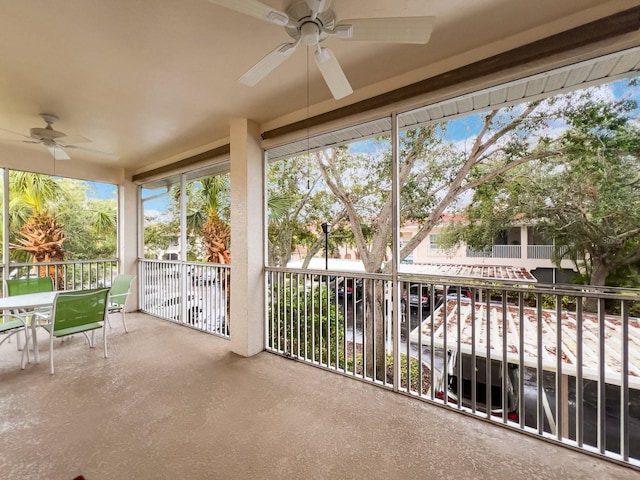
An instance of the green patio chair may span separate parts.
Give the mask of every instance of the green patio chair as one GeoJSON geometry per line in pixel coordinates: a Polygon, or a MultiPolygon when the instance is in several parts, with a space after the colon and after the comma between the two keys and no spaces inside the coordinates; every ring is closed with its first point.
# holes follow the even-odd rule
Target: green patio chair
{"type": "Polygon", "coordinates": [[[84,334],[91,348],[95,348],[95,330],[103,328],[103,340],[104,358],[108,358],[107,349],[107,336],[106,332],[108,296],[110,292],[108,288],[80,291],[72,291],[62,292],[57,295],[52,312],[52,322],[41,326],[50,333],[49,351],[50,355],[50,373],[54,375],[53,346],[53,338],[61,338],[80,333],[84,334]],[[91,331],[91,337],[87,333],[91,331]]]}
{"type": "MultiPolygon", "coordinates": [[[[125,332],[128,333],[125,317],[125,307],[126,301],[130,293],[132,283],[135,278],[135,275],[130,275],[120,274],[115,276],[112,282],[110,294],[109,298],[108,313],[120,313],[121,315],[125,332]]],[[[108,325],[111,327],[110,320],[108,325]]]]}
{"type": "MultiPolygon", "coordinates": [[[[5,281],[8,296],[45,292],[50,292],[54,290],[53,278],[46,276],[48,277],[36,277],[21,279],[10,279],[5,281]]],[[[49,313],[49,309],[44,310],[38,310],[34,312],[29,312],[41,317],[48,317],[49,313]]]]}
{"type": "MultiPolygon", "coordinates": [[[[4,336],[0,342],[1,345],[15,335],[21,332],[25,334],[25,345],[28,344],[29,337],[28,322],[24,317],[18,315],[6,313],[7,314],[0,314],[0,335],[4,336]]],[[[29,348],[24,348],[22,352],[21,365],[21,369],[25,369],[25,353],[26,355],[26,360],[29,361],[29,348]]]]}
{"type": "Polygon", "coordinates": [[[35,293],[53,291],[54,286],[52,277],[37,277],[5,280],[8,295],[11,296],[23,294],[35,293]]]}
{"type": "MultiPolygon", "coordinates": [[[[7,296],[11,296],[34,293],[47,292],[53,291],[54,287],[53,279],[49,276],[45,277],[36,277],[13,279],[9,279],[5,280],[7,296]]],[[[27,322],[34,321],[39,323],[44,322],[48,322],[51,313],[49,308],[26,311],[17,311],[12,313],[24,316],[27,322]]],[[[21,349],[18,335],[17,347],[21,349]]]]}

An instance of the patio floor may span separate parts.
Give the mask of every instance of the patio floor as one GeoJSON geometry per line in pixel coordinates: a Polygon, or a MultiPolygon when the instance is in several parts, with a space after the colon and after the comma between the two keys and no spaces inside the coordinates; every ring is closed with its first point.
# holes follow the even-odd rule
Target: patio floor
{"type": "Polygon", "coordinates": [[[15,343],[4,344],[0,350],[0,476],[4,479],[37,479],[70,480],[81,474],[88,480],[131,479],[240,479],[287,478],[448,479],[473,478],[580,479],[638,479],[636,471],[513,432],[388,391],[264,352],[248,359],[233,355],[228,341],[142,314],[128,314],[129,334],[125,334],[116,315],[109,338],[109,359],[103,359],[100,340],[96,349],[89,350],[81,335],[55,346],[56,375],[49,375],[45,333],[40,333],[42,362],[20,371],[15,343]]]}

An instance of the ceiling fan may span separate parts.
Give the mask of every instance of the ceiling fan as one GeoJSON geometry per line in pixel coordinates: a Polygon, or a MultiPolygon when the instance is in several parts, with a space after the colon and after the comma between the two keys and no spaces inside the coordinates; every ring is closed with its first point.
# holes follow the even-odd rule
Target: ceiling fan
{"type": "Polygon", "coordinates": [[[69,160],[70,158],[63,148],[70,149],[74,149],[107,159],[115,160],[119,158],[117,155],[77,145],[76,144],[88,143],[92,141],[85,137],[78,135],[66,135],[65,133],[55,130],[52,125],[59,119],[56,115],[44,113],[40,115],[46,123],[46,127],[35,127],[30,129],[29,135],[24,135],[20,133],[0,128],[0,130],[26,138],[22,142],[29,143],[40,143],[46,146],[55,160],[69,160]]]}
{"type": "Polygon", "coordinates": [[[329,8],[330,0],[296,0],[283,12],[275,9],[257,0],[208,0],[215,4],[284,27],[286,32],[293,38],[293,42],[280,45],[266,56],[240,77],[239,82],[252,87],[290,57],[300,43],[317,48],[314,57],[319,70],[335,99],[340,99],[352,93],[353,91],[337,59],[331,50],[319,45],[330,36],[344,40],[392,43],[426,44],[430,38],[434,17],[427,16],[347,19],[338,22],[335,13],[329,8]]]}

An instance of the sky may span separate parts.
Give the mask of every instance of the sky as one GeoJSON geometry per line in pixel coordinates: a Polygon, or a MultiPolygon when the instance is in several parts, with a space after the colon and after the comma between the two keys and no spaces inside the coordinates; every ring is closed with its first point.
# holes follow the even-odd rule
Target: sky
{"type": "Polygon", "coordinates": [[[103,199],[116,199],[117,189],[116,185],[109,184],[105,183],[88,181],[86,182],[90,187],[88,194],[88,198],[103,199]]]}
{"type": "MultiPolygon", "coordinates": [[[[116,185],[98,182],[86,181],[87,185],[89,185],[90,189],[88,193],[88,198],[101,199],[115,199],[117,194],[117,189],[116,185]]],[[[167,209],[169,202],[167,196],[145,202],[145,214],[154,216],[163,212],[167,209]]],[[[159,193],[157,190],[143,190],[143,198],[159,193]]]]}
{"type": "Polygon", "coordinates": [[[168,195],[163,195],[153,199],[143,202],[143,213],[145,217],[154,217],[158,219],[163,214],[167,212],[169,205],[169,200],[168,189],[142,189],[142,197],[143,199],[157,195],[164,192],[168,195]]]}

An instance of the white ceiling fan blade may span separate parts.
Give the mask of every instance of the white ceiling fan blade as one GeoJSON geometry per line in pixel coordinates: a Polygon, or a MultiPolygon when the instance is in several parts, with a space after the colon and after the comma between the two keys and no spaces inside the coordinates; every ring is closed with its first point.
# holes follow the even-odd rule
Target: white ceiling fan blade
{"type": "Polygon", "coordinates": [[[354,92],[353,91],[341,67],[332,51],[327,48],[318,48],[314,56],[317,65],[323,77],[335,99],[339,99],[349,95],[354,92]]]}
{"type": "Polygon", "coordinates": [[[295,50],[299,42],[294,43],[289,43],[281,45],[268,54],[249,70],[240,77],[239,81],[248,86],[254,86],[262,79],[287,59],[295,50]]]}
{"type": "Polygon", "coordinates": [[[81,152],[85,152],[91,155],[109,160],[119,160],[119,155],[106,152],[85,147],[78,146],[72,145],[66,145],[65,148],[77,150],[81,152]]]}
{"type": "Polygon", "coordinates": [[[0,131],[6,132],[11,134],[16,135],[25,139],[31,143],[38,143],[37,140],[33,139],[29,136],[21,133],[6,129],[0,128],[0,131]]]}
{"type": "Polygon", "coordinates": [[[306,0],[307,4],[312,12],[311,18],[314,19],[316,18],[318,14],[324,12],[329,6],[332,0],[306,0]]]}
{"type": "Polygon", "coordinates": [[[56,143],[62,146],[67,146],[72,144],[85,143],[89,143],[92,141],[87,138],[80,135],[66,135],[68,136],[58,137],[55,140],[56,143]]]}
{"type": "Polygon", "coordinates": [[[50,152],[56,161],[57,160],[69,160],[70,158],[67,154],[60,146],[54,145],[48,145],[47,147],[50,152]]]}
{"type": "Polygon", "coordinates": [[[212,3],[262,20],[278,25],[283,26],[289,24],[289,19],[286,13],[275,9],[257,0],[208,0],[212,3]]]}
{"type": "Polygon", "coordinates": [[[350,19],[339,22],[334,31],[337,37],[347,40],[391,43],[424,44],[428,43],[432,32],[435,17],[429,16],[422,16],[420,17],[401,17],[350,19]]]}
{"type": "Polygon", "coordinates": [[[0,142],[18,142],[23,143],[38,144],[42,142],[35,139],[27,139],[23,140],[17,139],[6,139],[2,138],[1,140],[0,138],[0,142]]]}

